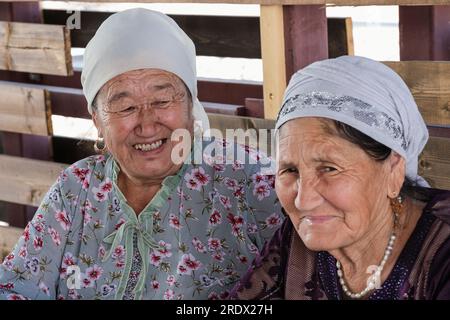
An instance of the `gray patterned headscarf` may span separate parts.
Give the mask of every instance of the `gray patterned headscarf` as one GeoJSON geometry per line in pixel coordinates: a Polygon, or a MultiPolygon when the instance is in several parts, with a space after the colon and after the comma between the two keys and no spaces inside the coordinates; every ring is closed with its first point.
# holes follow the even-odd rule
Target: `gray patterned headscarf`
{"type": "Polygon", "coordinates": [[[283,104],[277,119],[276,130],[289,120],[302,117],[322,117],[336,120],[351,126],[367,135],[398,153],[406,159],[406,176],[421,186],[429,186],[427,182],[417,174],[418,164],[418,157],[422,151],[428,139],[428,131],[412,95],[404,82],[393,70],[381,63],[367,58],[352,56],[343,56],[338,58],[325,60],[314,63],[294,74],[290,81],[285,93],[283,104]]]}

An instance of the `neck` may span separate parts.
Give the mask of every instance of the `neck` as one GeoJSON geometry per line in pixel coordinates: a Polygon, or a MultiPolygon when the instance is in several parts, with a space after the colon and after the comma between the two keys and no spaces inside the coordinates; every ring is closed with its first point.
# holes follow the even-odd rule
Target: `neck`
{"type": "Polygon", "coordinates": [[[161,188],[162,180],[142,181],[137,179],[133,179],[127,176],[121,171],[118,177],[118,186],[127,200],[127,204],[132,208],[138,216],[142,211],[153,198],[159,190],[161,188]]]}
{"type": "Polygon", "coordinates": [[[388,218],[383,222],[378,223],[377,227],[373,228],[368,235],[359,241],[347,247],[329,251],[341,264],[347,286],[352,292],[361,292],[367,285],[367,280],[369,276],[368,267],[372,265],[379,266],[384,255],[387,246],[393,231],[396,233],[396,240],[391,254],[382,271],[380,282],[381,285],[391,272],[400,254],[413,231],[422,213],[423,208],[425,204],[406,199],[404,209],[399,218],[398,227],[394,229],[393,213],[389,213],[388,218]]]}

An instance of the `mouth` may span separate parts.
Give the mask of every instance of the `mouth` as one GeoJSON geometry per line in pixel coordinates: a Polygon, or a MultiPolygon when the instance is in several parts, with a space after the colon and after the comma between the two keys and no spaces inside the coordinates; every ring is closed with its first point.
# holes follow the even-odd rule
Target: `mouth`
{"type": "Polygon", "coordinates": [[[133,147],[136,150],[144,152],[148,152],[157,150],[161,148],[167,141],[167,139],[165,138],[163,139],[157,140],[151,143],[144,143],[134,144],[133,147]]]}
{"type": "Polygon", "coordinates": [[[301,219],[310,224],[320,224],[328,222],[338,217],[334,216],[306,216],[301,219]]]}

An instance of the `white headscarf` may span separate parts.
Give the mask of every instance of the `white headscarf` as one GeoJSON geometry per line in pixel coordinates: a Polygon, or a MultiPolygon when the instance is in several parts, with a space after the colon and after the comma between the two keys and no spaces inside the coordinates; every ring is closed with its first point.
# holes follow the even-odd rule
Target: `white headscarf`
{"type": "Polygon", "coordinates": [[[294,74],[290,81],[285,93],[282,109],[280,111],[276,125],[276,130],[289,120],[302,117],[324,117],[342,122],[355,128],[398,153],[406,159],[406,176],[414,182],[421,186],[429,186],[427,182],[417,174],[418,164],[418,158],[428,139],[428,131],[412,95],[404,82],[393,70],[381,63],[367,58],[351,56],[343,56],[338,58],[325,60],[314,63],[294,74]]]}
{"type": "Polygon", "coordinates": [[[141,8],[136,8],[114,14],[104,21],[86,47],[81,78],[84,93],[88,103],[89,112],[92,113],[92,103],[96,95],[103,85],[114,77],[126,72],[139,69],[152,68],[168,71],[178,76],[186,85],[190,91],[193,101],[193,116],[195,120],[201,121],[203,130],[209,129],[209,121],[204,109],[197,97],[196,56],[195,46],[192,41],[178,25],[169,17],[159,12],[141,8]]]}

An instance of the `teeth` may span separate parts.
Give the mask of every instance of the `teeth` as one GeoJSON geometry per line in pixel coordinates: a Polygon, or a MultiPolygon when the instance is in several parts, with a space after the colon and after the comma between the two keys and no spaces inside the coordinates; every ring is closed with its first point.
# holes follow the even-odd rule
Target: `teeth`
{"type": "Polygon", "coordinates": [[[138,144],[134,145],[134,147],[136,150],[149,151],[156,149],[162,145],[163,142],[162,139],[151,144],[138,144]]]}

